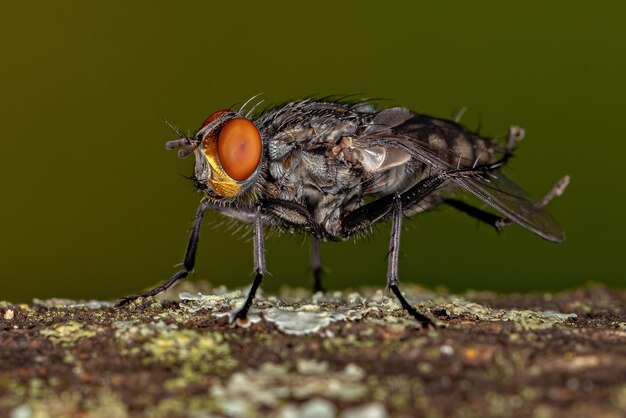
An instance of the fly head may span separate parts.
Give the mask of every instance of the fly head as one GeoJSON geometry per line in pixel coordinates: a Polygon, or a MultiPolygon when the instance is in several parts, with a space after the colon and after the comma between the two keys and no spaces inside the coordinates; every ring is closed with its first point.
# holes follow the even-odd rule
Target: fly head
{"type": "Polygon", "coordinates": [[[230,109],[222,109],[210,115],[202,124],[199,130],[193,137],[183,138],[166,143],[166,149],[174,149],[179,148],[178,157],[184,158],[193,153],[195,157],[195,177],[197,187],[214,200],[235,200],[251,189],[257,177],[262,163],[263,145],[261,136],[253,121],[230,109]]]}

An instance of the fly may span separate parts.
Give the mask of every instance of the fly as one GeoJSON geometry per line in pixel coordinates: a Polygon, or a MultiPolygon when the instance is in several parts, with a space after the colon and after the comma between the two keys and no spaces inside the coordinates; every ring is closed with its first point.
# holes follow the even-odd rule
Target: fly
{"type": "Polygon", "coordinates": [[[301,232],[311,236],[311,256],[315,291],[322,290],[319,241],[340,241],[359,234],[365,234],[378,222],[391,221],[391,234],[388,259],[387,286],[407,311],[424,326],[433,326],[432,320],[409,304],[399,289],[398,264],[402,218],[423,213],[441,205],[448,205],[499,230],[514,222],[549,241],[563,242],[565,238],[561,229],[544,207],[556,196],[562,194],[569,182],[568,175],[558,181],[542,200],[534,201],[502,172],[524,132],[520,127],[510,127],[505,145],[473,132],[456,121],[421,115],[400,106],[379,110],[367,102],[304,99],[272,108],[254,117],[256,106],[246,112],[247,103],[238,110],[222,109],[209,116],[194,135],[167,142],[166,149],[177,149],[180,158],[195,154],[195,182],[203,197],[194,219],[182,269],[161,285],[143,294],[125,297],[117,303],[122,306],[137,298],[157,295],[187,276],[193,270],[203,215],[209,209],[250,225],[253,231],[254,265],[255,278],[243,307],[234,314],[233,321],[244,324],[256,293],[266,272],[263,231],[269,227],[288,232],[301,232]],[[494,214],[461,200],[463,190],[470,192],[499,213],[494,214]]]}

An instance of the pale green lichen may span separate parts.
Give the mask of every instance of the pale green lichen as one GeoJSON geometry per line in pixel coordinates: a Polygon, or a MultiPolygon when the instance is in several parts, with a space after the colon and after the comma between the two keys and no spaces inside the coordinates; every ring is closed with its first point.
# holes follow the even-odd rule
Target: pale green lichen
{"type": "Polygon", "coordinates": [[[202,309],[206,309],[213,312],[222,312],[226,310],[234,309],[234,305],[242,305],[245,299],[245,294],[241,291],[234,291],[225,293],[209,295],[204,295],[200,293],[181,293],[179,297],[183,303],[183,308],[190,312],[196,312],[202,309]]]}
{"type": "Polygon", "coordinates": [[[454,296],[436,297],[428,301],[421,304],[417,303],[417,307],[445,309],[450,314],[456,316],[472,316],[479,320],[496,322],[505,321],[509,321],[515,324],[516,328],[520,330],[528,330],[549,328],[556,325],[565,324],[568,320],[578,317],[573,313],[562,313],[554,311],[542,311],[510,309],[496,309],[477,303],[469,301],[462,297],[454,296]]]}
{"type": "MultiPolygon", "coordinates": [[[[322,399],[327,401],[355,402],[365,399],[370,389],[364,380],[365,374],[353,365],[339,371],[330,371],[324,363],[307,362],[299,364],[295,370],[290,370],[281,365],[266,362],[257,368],[234,373],[224,384],[215,384],[211,390],[211,395],[216,402],[220,411],[227,415],[233,415],[235,409],[244,416],[263,416],[252,413],[262,407],[278,407],[291,399],[304,400],[322,399]]],[[[301,413],[300,408],[291,408],[291,411],[301,413]]]]}
{"type": "Polygon", "coordinates": [[[237,366],[238,362],[232,357],[229,344],[225,342],[221,333],[215,332],[205,334],[192,330],[180,330],[166,329],[151,338],[142,345],[142,349],[148,356],[143,360],[147,363],[156,362],[180,367],[182,376],[189,382],[202,380],[197,375],[209,373],[223,374],[237,366]]]}
{"type": "Polygon", "coordinates": [[[174,324],[166,324],[165,322],[160,320],[155,322],[147,323],[142,323],[136,320],[124,320],[122,321],[114,321],[111,325],[114,330],[116,338],[119,340],[127,342],[141,342],[157,335],[164,330],[173,329],[178,329],[178,326],[174,324]]]}
{"type": "Polygon", "coordinates": [[[38,306],[49,308],[77,308],[100,309],[104,307],[108,307],[113,306],[113,303],[109,301],[92,300],[82,301],[78,301],[70,299],[56,298],[42,300],[35,298],[33,301],[33,305],[38,306]]]}
{"type": "Polygon", "coordinates": [[[48,338],[52,343],[67,346],[71,346],[78,340],[82,338],[90,338],[96,335],[97,332],[101,330],[99,327],[87,326],[74,321],[69,321],[69,322],[57,325],[53,327],[40,330],[40,334],[48,338]]]}
{"type": "Polygon", "coordinates": [[[301,374],[308,374],[312,375],[319,374],[323,374],[327,372],[329,367],[328,362],[324,361],[321,362],[316,360],[308,359],[298,359],[296,365],[296,370],[301,374]]]}
{"type": "MultiPolygon", "coordinates": [[[[199,381],[198,374],[209,373],[223,373],[236,367],[238,362],[230,355],[230,346],[224,339],[224,335],[218,332],[204,333],[188,329],[178,329],[177,324],[167,324],[162,321],[146,324],[129,321],[117,321],[112,323],[116,337],[126,348],[121,351],[126,355],[135,355],[144,354],[144,363],[161,363],[179,367],[183,378],[190,382],[199,381]]],[[[176,386],[180,384],[174,381],[169,385],[176,386]]]]}
{"type": "Polygon", "coordinates": [[[125,418],[130,416],[127,408],[118,395],[111,391],[106,389],[99,389],[94,396],[83,402],[83,395],[76,391],[67,391],[60,394],[50,393],[45,396],[36,396],[31,394],[30,400],[12,409],[10,413],[10,418],[54,418],[59,417],[82,416],[92,418],[125,418]],[[77,411],[84,411],[78,415],[77,411]]]}
{"type": "MultiPolygon", "coordinates": [[[[384,296],[380,290],[364,295],[353,292],[345,296],[337,292],[327,295],[292,292],[287,297],[289,305],[274,297],[262,298],[251,311],[255,323],[260,317],[276,325],[281,332],[293,335],[305,335],[319,332],[334,322],[358,321],[362,320],[382,325],[398,324],[402,327],[416,327],[420,325],[407,315],[394,298],[384,296]]],[[[443,309],[453,316],[471,316],[483,321],[511,321],[519,330],[541,329],[564,323],[571,318],[576,318],[576,314],[551,311],[540,311],[508,309],[495,309],[455,296],[438,296],[422,293],[418,299],[411,291],[407,292],[409,301],[421,311],[428,312],[430,308],[443,309]]],[[[183,308],[190,312],[196,312],[205,309],[219,317],[229,312],[234,312],[244,304],[245,292],[224,292],[220,295],[208,295],[185,293],[180,294],[183,308]]]]}
{"type": "Polygon", "coordinates": [[[341,413],[340,418],[386,418],[389,416],[386,409],[383,404],[376,402],[352,408],[347,409],[341,413]]]}

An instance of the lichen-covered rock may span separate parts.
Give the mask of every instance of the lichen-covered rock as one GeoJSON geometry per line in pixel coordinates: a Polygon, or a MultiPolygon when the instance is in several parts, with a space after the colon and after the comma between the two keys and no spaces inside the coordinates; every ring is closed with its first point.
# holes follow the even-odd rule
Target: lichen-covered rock
{"type": "Polygon", "coordinates": [[[385,297],[381,291],[363,290],[357,293],[310,294],[299,290],[288,290],[277,296],[261,296],[254,306],[246,328],[231,325],[232,314],[244,301],[245,291],[217,288],[204,295],[190,289],[171,302],[172,295],[138,301],[123,309],[115,309],[110,302],[93,301],[85,302],[55,299],[22,306],[0,301],[0,416],[19,418],[68,416],[93,417],[335,417],[345,418],[514,416],[519,417],[624,416],[626,412],[626,292],[594,287],[553,295],[499,295],[482,292],[454,295],[436,294],[415,288],[406,289],[409,302],[438,321],[438,330],[424,330],[402,310],[393,298],[385,297]]]}

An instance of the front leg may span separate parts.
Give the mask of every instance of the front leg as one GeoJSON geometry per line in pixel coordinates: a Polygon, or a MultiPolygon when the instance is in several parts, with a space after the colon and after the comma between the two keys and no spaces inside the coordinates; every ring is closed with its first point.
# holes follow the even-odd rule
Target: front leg
{"type": "Polygon", "coordinates": [[[227,213],[235,213],[242,218],[250,217],[252,213],[252,209],[246,208],[234,208],[227,206],[216,205],[203,200],[199,206],[193,222],[192,227],[187,246],[183,263],[183,268],[176,273],[160,286],[138,295],[133,295],[127,296],[119,300],[115,306],[120,307],[128,304],[134,300],[144,297],[152,297],[168,289],[180,280],[185,279],[194,268],[197,248],[202,225],[203,215],[207,209],[213,209],[227,213]]]}
{"type": "Polygon", "coordinates": [[[166,290],[180,280],[186,278],[193,269],[195,264],[195,257],[201,229],[204,212],[211,206],[208,202],[202,202],[198,208],[196,215],[194,219],[184,258],[183,268],[177,272],[165,282],[161,285],[144,293],[137,295],[131,295],[124,297],[117,302],[115,306],[120,307],[124,306],[137,299],[154,296],[166,290]]]}

